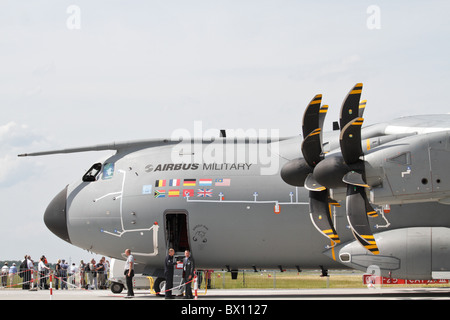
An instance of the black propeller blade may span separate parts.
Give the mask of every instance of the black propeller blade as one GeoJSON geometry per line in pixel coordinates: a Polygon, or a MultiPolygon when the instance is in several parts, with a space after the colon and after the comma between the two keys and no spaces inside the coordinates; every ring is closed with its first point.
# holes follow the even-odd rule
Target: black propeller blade
{"type": "Polygon", "coordinates": [[[364,100],[360,102],[359,107],[359,117],[361,117],[362,118],[364,113],[367,101],[368,100],[364,100]]]}
{"type": "Polygon", "coordinates": [[[320,113],[320,107],[322,98],[322,94],[317,94],[311,101],[305,111],[303,117],[302,124],[302,128],[304,140],[301,146],[302,153],[306,162],[307,162],[310,167],[314,167],[319,162],[323,159],[322,153],[321,138],[321,128],[319,127],[320,113]]]}
{"type": "Polygon", "coordinates": [[[350,122],[355,118],[359,117],[359,103],[363,85],[362,83],[357,83],[350,91],[347,95],[341,107],[340,116],[340,126],[341,130],[350,122]]]}
{"type": "Polygon", "coordinates": [[[365,181],[365,169],[364,162],[360,158],[364,155],[361,143],[361,128],[364,120],[361,116],[364,110],[367,101],[359,102],[363,85],[358,82],[348,94],[341,108],[340,121],[341,130],[340,141],[341,152],[345,162],[352,170],[343,177],[343,182],[347,184],[346,208],[348,221],[351,227],[357,241],[367,249],[374,254],[380,254],[369,224],[368,216],[372,217],[377,216],[376,212],[372,207],[368,201],[365,189],[369,187],[365,181]]]}
{"type": "MultiPolygon", "coordinates": [[[[328,106],[321,107],[322,94],[318,94],[310,102],[304,113],[302,123],[302,128],[304,139],[301,148],[303,156],[305,160],[311,168],[314,168],[323,158],[321,133],[328,106]]],[[[310,206],[310,215],[312,223],[321,233],[332,241],[333,246],[340,241],[337,233],[332,223],[329,196],[329,190],[317,183],[312,174],[309,174],[305,180],[304,186],[309,190],[310,206]]]]}
{"type": "Polygon", "coordinates": [[[367,201],[365,192],[364,187],[356,186],[349,185],[347,189],[346,205],[348,221],[355,236],[355,237],[360,243],[362,245],[373,254],[379,254],[379,250],[377,246],[368,221],[366,210],[366,205],[367,201]]]}
{"type": "Polygon", "coordinates": [[[338,234],[337,234],[332,222],[331,211],[331,207],[332,203],[330,198],[329,200],[329,194],[328,190],[324,190],[318,192],[310,191],[310,216],[312,221],[315,226],[321,233],[327,237],[333,242],[333,246],[338,243],[341,243],[338,234]]]}
{"type": "Polygon", "coordinates": [[[361,144],[361,128],[364,118],[357,118],[353,119],[348,123],[341,129],[340,140],[341,151],[345,162],[349,165],[357,162],[362,155],[363,157],[363,152],[361,144]]]}

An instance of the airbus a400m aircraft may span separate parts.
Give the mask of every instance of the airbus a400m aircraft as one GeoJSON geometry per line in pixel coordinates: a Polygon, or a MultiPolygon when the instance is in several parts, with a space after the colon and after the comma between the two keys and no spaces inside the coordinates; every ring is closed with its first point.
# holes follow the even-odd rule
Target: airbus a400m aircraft
{"type": "Polygon", "coordinates": [[[162,278],[164,258],[170,246],[179,254],[189,247],[199,269],[224,269],[234,272],[239,269],[303,269],[320,267],[324,270],[345,267],[365,270],[372,265],[379,266],[382,275],[408,279],[450,278],[450,171],[448,165],[450,158],[450,115],[411,116],[362,128],[365,101],[360,102],[362,84],[357,84],[350,90],[341,107],[340,118],[333,131],[323,132],[323,124],[328,106],[322,106],[322,95],[316,95],[304,111],[301,135],[288,138],[264,139],[260,137],[240,139],[233,137],[225,130],[214,139],[164,139],[126,142],[25,154],[19,156],[29,156],[102,150],[117,150],[114,155],[94,165],[77,181],[66,186],[50,203],[44,214],[45,225],[58,237],[78,247],[121,260],[125,248],[131,248],[137,263],[143,267],[145,274],[162,278]],[[274,170],[268,170],[268,163],[253,155],[263,149],[277,165],[274,170]],[[218,161],[216,155],[221,152],[224,160],[218,161]]]}

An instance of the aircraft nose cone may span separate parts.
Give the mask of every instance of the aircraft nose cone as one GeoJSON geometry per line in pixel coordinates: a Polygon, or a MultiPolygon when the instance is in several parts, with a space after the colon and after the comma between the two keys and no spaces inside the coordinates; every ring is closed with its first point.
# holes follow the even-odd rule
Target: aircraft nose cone
{"type": "Polygon", "coordinates": [[[68,233],[66,211],[67,187],[58,193],[50,203],[47,208],[44,215],[44,222],[48,229],[56,235],[67,242],[71,243],[68,233]]]}

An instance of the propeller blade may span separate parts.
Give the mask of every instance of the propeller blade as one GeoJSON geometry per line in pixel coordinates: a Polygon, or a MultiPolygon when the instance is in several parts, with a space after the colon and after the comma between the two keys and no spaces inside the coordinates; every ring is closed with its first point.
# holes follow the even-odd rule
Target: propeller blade
{"type": "Polygon", "coordinates": [[[348,123],[359,116],[359,103],[363,85],[362,83],[357,83],[349,92],[346,97],[341,107],[340,116],[340,128],[344,128],[348,123]]]}
{"type": "MultiPolygon", "coordinates": [[[[319,135],[320,139],[320,146],[322,146],[323,139],[322,138],[323,131],[323,127],[325,119],[328,109],[329,106],[328,105],[324,105],[320,108],[319,115],[319,128],[321,128],[321,131],[319,135]]],[[[324,157],[322,148],[321,147],[322,154],[322,158],[324,157]]]]}
{"type": "Polygon", "coordinates": [[[369,188],[370,186],[365,183],[363,179],[362,175],[354,171],[350,171],[343,177],[342,181],[348,184],[356,186],[365,187],[369,188]]]}
{"type": "Polygon", "coordinates": [[[318,183],[314,178],[312,173],[311,174],[310,172],[305,180],[304,187],[308,190],[315,192],[322,191],[326,190],[326,187],[323,186],[318,183]]]}
{"type": "Polygon", "coordinates": [[[359,106],[359,110],[358,115],[359,117],[363,117],[363,116],[365,109],[367,101],[368,100],[364,100],[360,102],[359,106]]]}
{"type": "Polygon", "coordinates": [[[323,159],[322,155],[321,138],[321,130],[322,129],[318,128],[313,131],[306,137],[302,143],[301,147],[302,153],[306,162],[307,162],[310,167],[314,167],[323,159]]]}
{"type": "Polygon", "coordinates": [[[340,239],[333,225],[331,217],[331,211],[330,207],[331,205],[328,201],[329,197],[328,194],[328,190],[324,190],[319,192],[309,191],[310,203],[310,213],[311,221],[318,231],[327,237],[333,242],[333,246],[338,243],[340,243],[340,239]]]}
{"type": "MultiPolygon", "coordinates": [[[[370,187],[364,182],[362,175],[354,171],[351,171],[344,176],[343,181],[344,182],[350,185],[368,188],[370,187]]],[[[373,209],[373,208],[369,202],[366,194],[363,189],[363,191],[361,195],[364,199],[365,203],[365,210],[366,214],[370,217],[376,217],[378,216],[377,211],[373,209]]]]}
{"type": "Polygon", "coordinates": [[[304,137],[308,136],[311,132],[318,128],[319,128],[319,115],[322,96],[321,94],[317,94],[310,102],[305,110],[303,117],[302,123],[303,137],[304,137]]]}
{"type": "Polygon", "coordinates": [[[319,115],[319,127],[322,128],[323,128],[324,121],[327,113],[328,111],[329,106],[328,105],[324,105],[320,108],[319,115]]]}
{"type": "Polygon", "coordinates": [[[347,190],[346,204],[347,218],[351,228],[357,241],[369,251],[375,255],[379,254],[379,250],[376,243],[368,221],[366,205],[368,203],[364,188],[359,186],[348,185],[347,190]]]}
{"type": "Polygon", "coordinates": [[[348,93],[341,107],[340,116],[340,126],[341,130],[340,139],[341,152],[346,163],[349,165],[358,161],[359,157],[363,155],[363,152],[361,144],[361,127],[363,122],[363,118],[359,116],[360,99],[363,85],[362,83],[357,83],[348,93]]]}
{"type": "Polygon", "coordinates": [[[302,127],[303,135],[304,139],[301,146],[302,153],[305,160],[310,167],[314,167],[319,162],[323,159],[322,152],[321,136],[320,117],[321,110],[320,106],[322,98],[322,94],[317,94],[311,101],[305,111],[303,117],[302,123],[302,127]]]}
{"type": "Polygon", "coordinates": [[[341,151],[345,162],[349,165],[357,162],[362,155],[363,157],[363,152],[361,142],[361,128],[364,119],[357,117],[349,122],[342,128],[340,136],[340,141],[341,151]]]}
{"type": "Polygon", "coordinates": [[[337,207],[341,207],[340,203],[337,201],[331,198],[328,198],[328,203],[333,206],[337,207]]]}
{"type": "Polygon", "coordinates": [[[364,194],[366,210],[366,214],[370,217],[373,218],[378,217],[378,215],[377,211],[373,208],[369,202],[365,193],[364,194]]]}
{"type": "Polygon", "coordinates": [[[304,139],[301,146],[301,150],[303,155],[303,159],[295,159],[290,161],[284,165],[280,173],[283,180],[290,185],[299,186],[304,186],[307,175],[312,172],[312,170],[316,164],[322,160],[321,126],[322,126],[328,106],[320,107],[322,95],[318,93],[311,101],[305,111],[303,116],[302,125],[303,135],[304,139]]]}

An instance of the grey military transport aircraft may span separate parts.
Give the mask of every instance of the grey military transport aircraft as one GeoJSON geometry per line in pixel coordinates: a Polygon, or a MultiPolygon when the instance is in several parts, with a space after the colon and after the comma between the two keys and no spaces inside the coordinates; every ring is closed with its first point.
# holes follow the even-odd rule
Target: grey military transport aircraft
{"type": "Polygon", "coordinates": [[[333,131],[323,133],[323,125],[328,106],[322,105],[322,95],[315,95],[304,112],[301,135],[287,138],[258,134],[241,138],[224,129],[214,137],[187,137],[183,134],[167,139],[136,141],[24,154],[18,156],[33,156],[103,150],[116,150],[114,155],[93,165],[79,180],[67,185],[49,204],[44,215],[44,223],[58,237],[78,247],[121,260],[125,248],[131,248],[135,258],[146,274],[163,280],[164,258],[169,247],[173,247],[179,256],[189,247],[195,260],[197,269],[226,269],[236,276],[238,269],[295,269],[322,268],[323,272],[335,268],[350,268],[365,270],[371,266],[377,266],[383,275],[407,279],[435,279],[450,278],[450,143],[450,115],[410,116],[362,128],[365,101],[360,102],[362,84],[358,83],[350,90],[341,107],[339,122],[333,123],[333,131]]]}

